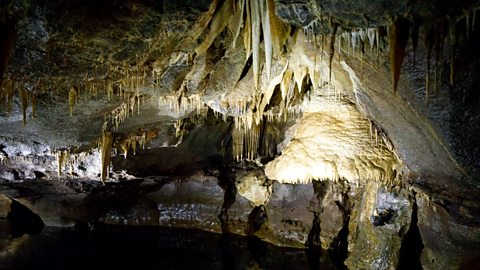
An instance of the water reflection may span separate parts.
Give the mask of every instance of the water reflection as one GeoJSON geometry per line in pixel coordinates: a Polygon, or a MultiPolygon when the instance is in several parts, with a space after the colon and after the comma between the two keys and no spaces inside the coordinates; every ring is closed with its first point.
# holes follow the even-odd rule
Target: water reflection
{"type": "Polygon", "coordinates": [[[123,269],[127,268],[138,269],[310,269],[312,265],[317,269],[336,269],[333,265],[326,263],[313,264],[309,259],[305,250],[282,248],[263,242],[255,236],[243,237],[230,234],[215,234],[197,230],[148,227],[131,227],[99,226],[93,232],[82,226],[72,229],[45,227],[40,234],[32,235],[25,235],[19,238],[8,237],[4,234],[0,234],[0,249],[0,269],[86,269],[90,268],[123,269]],[[21,248],[10,249],[7,253],[4,248],[17,246],[21,248]]]}

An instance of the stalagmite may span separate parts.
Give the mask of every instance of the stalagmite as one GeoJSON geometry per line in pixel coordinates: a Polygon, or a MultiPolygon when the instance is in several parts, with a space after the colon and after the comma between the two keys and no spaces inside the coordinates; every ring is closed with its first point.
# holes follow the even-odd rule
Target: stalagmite
{"type": "Polygon", "coordinates": [[[400,76],[402,64],[405,56],[405,49],[408,41],[409,33],[409,22],[402,18],[398,19],[390,25],[389,34],[389,43],[390,65],[392,80],[393,90],[396,94],[397,87],[400,76]]]}

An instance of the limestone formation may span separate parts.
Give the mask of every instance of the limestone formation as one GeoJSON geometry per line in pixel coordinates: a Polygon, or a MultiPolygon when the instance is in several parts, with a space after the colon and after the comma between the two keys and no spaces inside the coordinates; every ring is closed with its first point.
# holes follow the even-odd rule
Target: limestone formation
{"type": "MultiPolygon", "coordinates": [[[[321,249],[336,265],[356,269],[453,269],[478,267],[480,170],[480,99],[478,94],[480,62],[477,12],[480,1],[366,1],[311,0],[111,1],[6,1],[0,2],[0,211],[0,227],[7,226],[8,215],[18,203],[36,213],[47,226],[86,227],[93,231],[97,225],[164,226],[201,229],[229,236],[231,232],[276,245],[307,249],[310,255],[321,249]]],[[[0,233],[0,244],[13,252],[0,252],[0,263],[19,252],[16,246],[29,241],[28,236],[10,240],[10,229],[0,233]]],[[[262,260],[257,260],[254,265],[262,268],[262,260]]]]}

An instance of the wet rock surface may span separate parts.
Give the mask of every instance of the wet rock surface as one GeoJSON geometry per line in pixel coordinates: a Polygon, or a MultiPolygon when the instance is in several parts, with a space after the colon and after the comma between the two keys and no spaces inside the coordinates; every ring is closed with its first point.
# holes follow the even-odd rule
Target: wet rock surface
{"type": "Polygon", "coordinates": [[[365,187],[362,193],[362,199],[356,200],[350,217],[348,246],[350,253],[345,263],[349,268],[356,269],[396,269],[398,264],[399,259],[398,254],[392,254],[390,250],[400,250],[402,240],[411,222],[411,218],[412,204],[408,197],[407,193],[401,191],[387,191],[384,187],[371,183],[365,187]]]}
{"type": "Polygon", "coordinates": [[[478,250],[480,229],[477,224],[468,223],[458,219],[458,215],[462,216],[466,214],[461,206],[453,204],[449,205],[449,202],[437,202],[433,201],[427,196],[416,196],[419,208],[418,219],[418,224],[423,243],[425,247],[421,257],[422,266],[426,269],[434,269],[438,268],[453,269],[453,265],[459,265],[468,269],[472,269],[479,266],[478,261],[480,254],[478,250]],[[452,208],[458,208],[458,211],[452,211],[452,208]]]}
{"type": "MultiPolygon", "coordinates": [[[[99,224],[135,226],[141,225],[188,228],[195,228],[220,233],[226,229],[230,232],[242,235],[256,235],[264,241],[282,246],[305,247],[309,233],[312,227],[313,214],[309,209],[310,201],[314,199],[312,184],[303,186],[274,184],[269,202],[261,207],[257,207],[241,195],[236,194],[233,202],[228,203],[231,198],[226,190],[220,186],[218,178],[212,175],[206,175],[200,171],[184,179],[140,179],[117,183],[110,183],[105,186],[94,185],[80,190],[77,185],[86,185],[72,180],[64,182],[55,181],[30,183],[27,188],[24,184],[7,183],[2,184],[2,192],[26,206],[39,216],[49,226],[71,227],[84,224],[92,226],[99,224]]],[[[5,196],[5,205],[10,200],[5,196]]]]}

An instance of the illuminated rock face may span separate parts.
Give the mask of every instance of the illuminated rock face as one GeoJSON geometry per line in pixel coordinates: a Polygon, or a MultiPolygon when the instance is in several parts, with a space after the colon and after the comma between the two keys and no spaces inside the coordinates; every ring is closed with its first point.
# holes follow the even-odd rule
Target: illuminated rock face
{"type": "Polygon", "coordinates": [[[475,15],[479,1],[459,1],[446,5],[425,1],[421,3],[377,1],[332,1],[215,0],[205,1],[119,1],[114,2],[50,1],[44,4],[32,3],[28,11],[19,5],[0,22],[0,62],[2,74],[0,94],[0,176],[3,182],[0,192],[31,208],[50,226],[72,226],[77,222],[113,224],[194,227],[212,231],[254,235],[275,244],[300,247],[317,245],[329,250],[350,268],[393,269],[411,260],[427,269],[446,269],[478,262],[478,240],[479,214],[478,204],[480,165],[480,99],[478,94],[479,44],[475,15]],[[12,47],[11,29],[17,30],[16,44],[12,47]],[[422,245],[425,249],[408,254],[422,245]]]}
{"type": "Polygon", "coordinates": [[[390,181],[395,180],[395,173],[401,171],[400,165],[394,154],[388,148],[366,118],[360,114],[353,104],[323,98],[322,100],[315,102],[315,107],[306,111],[299,121],[295,135],[279,157],[266,165],[265,172],[270,179],[275,179],[282,183],[306,183],[313,180],[326,179],[337,180],[341,178],[353,183],[358,183],[364,181],[390,181]]]}

